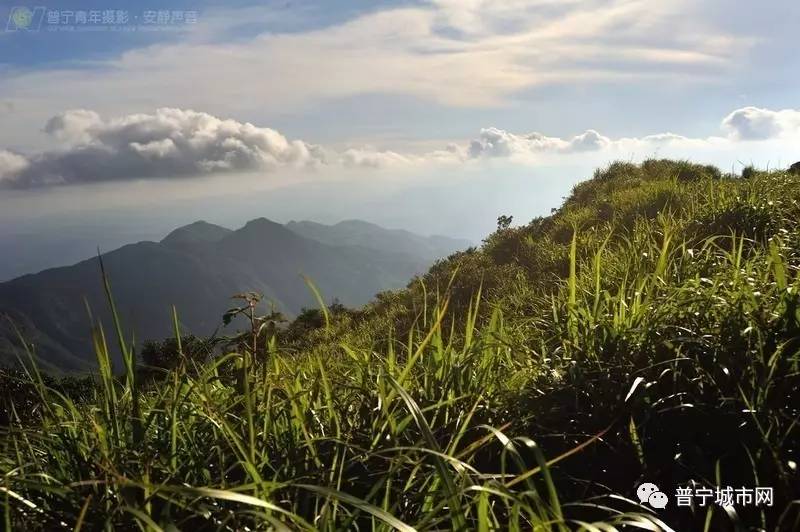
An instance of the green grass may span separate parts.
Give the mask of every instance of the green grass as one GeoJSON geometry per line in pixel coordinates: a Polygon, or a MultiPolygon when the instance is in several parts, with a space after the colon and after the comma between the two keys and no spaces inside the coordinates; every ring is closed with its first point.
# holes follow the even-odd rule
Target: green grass
{"type": "Polygon", "coordinates": [[[648,161],[641,165],[615,163],[578,186],[557,213],[519,228],[499,228],[479,249],[453,255],[402,291],[381,294],[363,310],[325,309],[279,331],[246,307],[253,327],[214,360],[199,362],[184,352],[176,315],[177,365],[143,379],[131,339],[116,337],[126,364],[122,374],[111,371],[109,340],[98,323],[93,338],[99,369],[92,386],[53,380],[28,363],[26,373],[6,371],[0,396],[5,421],[0,442],[0,503],[7,528],[189,530],[689,530],[793,530],[800,527],[797,463],[800,410],[800,231],[800,177],[781,172],[750,172],[747,179],[723,176],[714,168],[673,161],[648,161]],[[634,490],[641,481],[657,482],[671,496],[677,486],[772,486],[776,501],[772,508],[674,508],[656,512],[639,505],[634,490]]]}

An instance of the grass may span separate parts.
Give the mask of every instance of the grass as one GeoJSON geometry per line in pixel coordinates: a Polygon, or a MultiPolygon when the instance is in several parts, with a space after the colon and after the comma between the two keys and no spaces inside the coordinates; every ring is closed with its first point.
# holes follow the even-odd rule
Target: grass
{"type": "Polygon", "coordinates": [[[615,163],[579,186],[556,213],[519,228],[501,227],[479,249],[453,255],[402,291],[382,294],[363,310],[324,309],[314,319],[277,330],[245,304],[252,327],[232,348],[203,363],[185,353],[176,315],[177,364],[143,380],[133,343],[113,324],[126,367],[118,374],[111,369],[109,341],[99,323],[93,332],[98,371],[89,387],[40,375],[29,351],[25,372],[6,371],[3,437],[0,441],[0,503],[6,528],[186,530],[699,530],[794,530],[800,527],[797,465],[800,374],[799,177],[782,172],[751,172],[747,179],[722,175],[713,168],[677,161],[648,161],[641,165],[615,163]],[[776,490],[773,507],[648,509],[635,498],[637,484],[654,481],[671,496],[677,486],[771,486],[776,490]]]}

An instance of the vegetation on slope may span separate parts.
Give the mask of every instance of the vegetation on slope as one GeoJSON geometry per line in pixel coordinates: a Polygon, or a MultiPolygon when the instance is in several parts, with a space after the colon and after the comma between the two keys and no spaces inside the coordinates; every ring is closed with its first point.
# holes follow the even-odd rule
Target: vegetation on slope
{"type": "Polygon", "coordinates": [[[800,525],[797,463],[800,375],[799,263],[800,177],[786,172],[748,172],[748,178],[721,175],[715,168],[681,162],[652,160],[639,165],[617,162],[577,187],[559,210],[518,229],[503,223],[481,248],[453,255],[401,291],[382,294],[363,310],[307,311],[285,329],[256,314],[250,297],[239,310],[253,325],[224,355],[200,364],[176,341],[177,364],[157,377],[142,378],[132,347],[120,338],[127,370],[117,379],[109,366],[106,337],[98,325],[94,338],[101,372],[87,398],[43,379],[33,367],[24,375],[6,375],[5,384],[27,389],[28,404],[17,406],[18,392],[6,393],[7,424],[0,445],[0,483],[7,527],[31,523],[47,528],[243,529],[558,530],[668,529],[681,530],[796,530],[800,525]],[[773,506],[676,508],[659,511],[637,504],[635,488],[642,481],[655,482],[672,497],[676,487],[769,486],[776,490],[773,506]]]}

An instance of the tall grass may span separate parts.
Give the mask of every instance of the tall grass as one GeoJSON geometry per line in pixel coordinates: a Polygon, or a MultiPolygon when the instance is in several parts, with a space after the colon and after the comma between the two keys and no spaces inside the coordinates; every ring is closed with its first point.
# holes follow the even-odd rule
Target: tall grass
{"type": "MultiPolygon", "coordinates": [[[[497,427],[494,410],[505,380],[521,369],[502,340],[503,328],[501,314],[478,332],[473,320],[460,332],[444,330],[445,301],[433,310],[436,319],[428,330],[418,330],[389,357],[345,346],[325,359],[315,355],[288,355],[272,350],[268,358],[249,365],[242,353],[227,353],[207,366],[188,372],[184,366],[168,374],[158,386],[139,390],[130,365],[119,379],[109,375],[110,357],[103,329],[96,328],[95,343],[100,369],[95,394],[87,403],[78,403],[30,375],[45,407],[34,426],[13,423],[4,430],[1,464],[5,519],[12,527],[34,522],[48,529],[119,528],[283,529],[344,530],[356,527],[380,530],[495,530],[566,530],[571,529],[541,450],[508,421],[497,427]],[[232,361],[244,368],[244,387],[237,387],[238,376],[221,370],[232,361]],[[455,346],[455,336],[466,340],[455,346]],[[533,461],[523,451],[532,450],[533,461]]],[[[610,523],[631,520],[659,521],[653,516],[634,512],[607,516],[610,523]]]]}
{"type": "MultiPolygon", "coordinates": [[[[243,308],[252,325],[248,339],[205,365],[186,358],[152,383],[139,380],[133,347],[114,312],[117,343],[128,358],[122,373],[114,374],[104,328],[96,323],[94,341],[98,371],[93,385],[80,400],[40,374],[29,352],[26,372],[15,378],[35,396],[30,411],[19,412],[13,401],[0,445],[0,503],[6,528],[184,530],[627,530],[794,530],[800,526],[796,469],[800,391],[798,180],[782,173],[760,174],[745,182],[722,178],[705,167],[655,161],[641,166],[615,165],[579,187],[558,213],[521,229],[500,229],[481,250],[452,258],[400,294],[384,294],[357,319],[323,310],[324,323],[300,343],[266,333],[250,299],[243,308]],[[772,508],[673,508],[657,513],[634,500],[637,483],[656,482],[669,493],[677,486],[773,486],[777,498],[772,508]]],[[[181,331],[174,316],[179,353],[181,331]]]]}

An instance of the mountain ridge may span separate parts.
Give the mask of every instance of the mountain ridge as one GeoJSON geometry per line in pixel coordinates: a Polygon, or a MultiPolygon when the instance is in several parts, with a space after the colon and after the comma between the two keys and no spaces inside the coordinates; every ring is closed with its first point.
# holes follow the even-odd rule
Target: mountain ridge
{"type": "Polygon", "coordinates": [[[180,245],[196,243],[213,243],[223,238],[233,230],[218,225],[209,223],[203,220],[199,220],[190,224],[182,226],[172,231],[159,242],[168,245],[180,245]]]}
{"type": "MultiPolygon", "coordinates": [[[[302,277],[310,277],[328,301],[338,300],[351,307],[367,303],[377,292],[404,287],[415,275],[424,273],[434,260],[444,257],[446,249],[442,248],[440,257],[432,257],[430,247],[419,244],[424,237],[411,233],[397,251],[390,244],[374,247],[375,236],[384,231],[387,241],[397,241],[397,234],[369,223],[369,238],[341,238],[341,227],[330,234],[329,243],[304,236],[284,225],[265,218],[257,218],[234,230],[200,220],[174,229],[159,242],[142,241],[125,245],[101,255],[127,337],[141,340],[166,338],[173,335],[170,316],[172,305],[176,307],[183,328],[191,334],[208,335],[219,329],[231,295],[246,291],[259,292],[280,311],[290,316],[317,304],[302,277]]],[[[104,293],[98,258],[89,258],[71,265],[48,269],[0,283],[0,312],[20,323],[24,338],[33,340],[38,356],[48,363],[65,370],[82,370],[92,366],[90,335],[91,323],[84,304],[84,298],[97,321],[109,325],[112,321],[104,293]]],[[[12,363],[22,347],[12,329],[4,326],[0,331],[0,365],[12,363]]],[[[459,241],[449,242],[454,248],[459,241]]]]}
{"type": "Polygon", "coordinates": [[[458,239],[437,235],[422,236],[403,229],[386,229],[376,224],[355,219],[347,219],[331,225],[327,225],[305,220],[287,222],[286,227],[293,231],[306,237],[325,242],[335,242],[339,244],[357,244],[381,250],[408,250],[407,246],[413,246],[426,250],[428,258],[434,258],[445,257],[455,252],[473,246],[472,242],[464,239],[458,239]]]}

